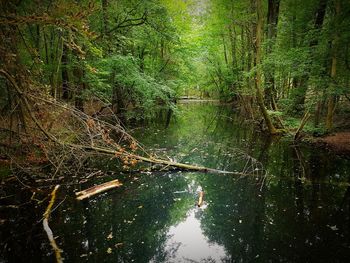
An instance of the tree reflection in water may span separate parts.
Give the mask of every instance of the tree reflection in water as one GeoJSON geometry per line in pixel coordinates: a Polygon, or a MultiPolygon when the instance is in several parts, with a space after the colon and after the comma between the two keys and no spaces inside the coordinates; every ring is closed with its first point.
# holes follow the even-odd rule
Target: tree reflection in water
{"type": "MultiPolygon", "coordinates": [[[[119,179],[123,182],[123,187],[80,203],[62,191],[60,199],[67,199],[53,213],[50,225],[58,237],[57,241],[67,262],[252,262],[346,262],[350,257],[350,215],[349,160],[305,145],[293,146],[286,140],[271,139],[261,136],[254,127],[235,118],[229,108],[216,105],[189,104],[181,107],[182,115],[171,122],[167,129],[155,126],[134,135],[160,155],[170,156],[178,161],[194,163],[220,169],[238,170],[245,164],[236,159],[233,150],[239,148],[261,162],[269,173],[265,181],[253,176],[241,178],[226,175],[177,172],[165,172],[149,174],[118,174],[102,180],[119,179]],[[196,209],[195,204],[198,199],[196,191],[200,185],[205,193],[205,209],[196,209]]],[[[52,261],[51,249],[38,223],[43,213],[33,214],[30,206],[25,213],[25,225],[22,216],[12,212],[12,219],[1,226],[3,255],[5,262],[20,262],[25,258],[48,262],[52,261]],[[13,233],[27,233],[26,238],[13,233]]],[[[31,196],[22,194],[15,197],[24,202],[31,196]]],[[[85,188],[101,181],[97,180],[81,187],[85,188]]],[[[72,193],[74,189],[68,187],[67,192],[72,193]]]]}

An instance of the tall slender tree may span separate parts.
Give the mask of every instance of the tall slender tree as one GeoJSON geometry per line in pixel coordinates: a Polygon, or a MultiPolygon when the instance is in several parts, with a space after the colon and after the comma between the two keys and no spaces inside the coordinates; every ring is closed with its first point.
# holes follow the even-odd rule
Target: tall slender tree
{"type": "Polygon", "coordinates": [[[255,4],[257,17],[256,27],[255,48],[255,55],[254,64],[256,68],[255,83],[256,93],[256,97],[258,105],[266,123],[268,130],[270,134],[277,134],[278,132],[273,123],[271,117],[268,112],[264,103],[264,97],[262,87],[261,65],[262,49],[263,26],[263,22],[264,24],[262,1],[260,0],[255,0],[255,4]]]}

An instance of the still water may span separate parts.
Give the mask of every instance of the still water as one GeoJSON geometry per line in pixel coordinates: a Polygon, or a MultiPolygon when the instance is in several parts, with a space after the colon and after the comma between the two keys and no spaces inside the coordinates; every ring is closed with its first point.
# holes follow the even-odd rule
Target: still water
{"type": "MultiPolygon", "coordinates": [[[[345,156],[338,156],[308,145],[293,145],[287,138],[271,138],[263,136],[252,125],[237,117],[228,107],[211,103],[187,103],[179,106],[180,112],[166,129],[164,123],[154,124],[133,131],[136,138],[159,156],[180,162],[195,164],[228,171],[245,171],[248,176],[236,176],[221,174],[171,171],[129,173],[121,174],[111,172],[81,186],[74,185],[61,188],[57,202],[61,203],[52,214],[50,224],[66,262],[350,262],[350,160],[345,156]],[[115,178],[123,182],[122,187],[82,202],[76,201],[72,192],[115,178]],[[200,207],[196,206],[199,190],[204,191],[204,204],[200,207]]],[[[22,210],[6,210],[6,216],[13,218],[1,224],[1,251],[0,262],[53,262],[54,258],[41,225],[42,211],[35,212],[35,206],[22,210]]],[[[110,169],[114,164],[109,164],[105,169],[110,169]]],[[[24,196],[18,196],[18,201],[24,196]]]]}

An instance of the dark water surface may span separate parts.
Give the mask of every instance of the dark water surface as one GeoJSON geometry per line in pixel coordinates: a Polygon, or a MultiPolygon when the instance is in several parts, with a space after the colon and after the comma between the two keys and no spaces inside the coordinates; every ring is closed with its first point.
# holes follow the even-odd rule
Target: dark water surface
{"type": "MultiPolygon", "coordinates": [[[[72,191],[87,188],[91,183],[76,188],[72,186],[60,189],[57,203],[63,202],[52,214],[50,224],[66,262],[350,262],[350,160],[307,145],[294,146],[286,139],[264,137],[252,126],[237,118],[227,107],[213,104],[190,103],[180,106],[181,114],[166,128],[161,124],[134,131],[135,135],[146,147],[150,148],[160,156],[181,162],[202,165],[213,168],[232,171],[244,171],[252,175],[244,177],[220,174],[166,171],[154,173],[117,174],[99,178],[95,183],[117,178],[125,184],[120,188],[82,202],[75,201],[72,191]],[[201,188],[204,192],[204,205],[199,208],[195,206],[201,188]],[[267,171],[267,175],[263,177],[260,162],[267,171]]],[[[40,222],[43,210],[32,208],[23,210],[7,208],[0,211],[12,219],[1,223],[0,262],[54,262],[54,258],[40,222]]],[[[29,196],[18,194],[17,200],[28,200],[29,196]]]]}

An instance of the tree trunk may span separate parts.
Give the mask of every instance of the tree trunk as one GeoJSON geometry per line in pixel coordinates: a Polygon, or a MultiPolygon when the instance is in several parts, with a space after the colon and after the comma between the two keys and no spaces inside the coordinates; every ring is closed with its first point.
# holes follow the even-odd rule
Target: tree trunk
{"type": "MultiPolygon", "coordinates": [[[[279,8],[280,0],[268,0],[268,11],[267,20],[268,18],[267,25],[268,23],[267,32],[267,42],[268,40],[267,49],[267,55],[272,53],[276,37],[277,37],[277,27],[279,12],[279,8]]],[[[275,102],[276,93],[275,88],[274,70],[275,66],[272,64],[270,69],[267,73],[266,79],[266,83],[267,87],[265,89],[265,102],[268,108],[275,110],[277,109],[275,102]]]]}
{"type": "Polygon", "coordinates": [[[102,29],[104,36],[108,31],[108,16],[107,12],[108,8],[108,0],[102,0],[102,13],[103,27],[103,31],[102,29]]]}
{"type": "Polygon", "coordinates": [[[38,25],[36,25],[35,30],[36,30],[35,41],[35,46],[37,53],[37,57],[41,58],[39,57],[41,57],[40,52],[40,37],[41,39],[40,30],[40,26],[38,25]]]}
{"type": "Polygon", "coordinates": [[[232,24],[229,27],[230,41],[231,45],[231,49],[232,65],[232,70],[234,73],[235,68],[237,68],[236,50],[236,33],[234,28],[232,24]]]}
{"type": "MultiPolygon", "coordinates": [[[[337,66],[337,47],[339,39],[339,36],[337,32],[335,32],[334,39],[332,45],[332,50],[331,71],[331,83],[329,89],[330,87],[330,94],[328,98],[327,109],[326,123],[326,127],[327,131],[328,131],[332,130],[333,126],[334,110],[335,112],[336,102],[336,97],[333,93],[335,88],[335,82],[337,66]]],[[[340,0],[335,0],[335,19],[337,19],[340,13],[341,8],[340,4],[340,0]]]]}
{"type": "MultiPolygon", "coordinates": [[[[296,81],[292,83],[297,84],[293,87],[298,89],[298,90],[294,96],[293,108],[293,112],[302,112],[304,108],[304,104],[307,91],[309,75],[307,74],[306,74],[302,76],[296,81]]],[[[322,27],[324,21],[326,10],[328,0],[319,0],[318,8],[317,9],[315,13],[315,17],[314,28],[319,31],[322,27]]],[[[309,45],[311,48],[317,46],[318,44],[318,38],[314,38],[310,43],[309,45]]],[[[311,49],[311,52],[313,52],[313,49],[311,49]]],[[[314,56],[317,54],[311,54],[314,56]]]]}
{"type": "Polygon", "coordinates": [[[321,101],[318,101],[316,107],[314,119],[314,127],[318,127],[320,120],[321,111],[322,103],[321,101]]]}
{"type": "Polygon", "coordinates": [[[69,97],[69,80],[67,68],[68,64],[68,49],[66,45],[64,44],[63,46],[63,50],[61,60],[62,70],[61,68],[62,80],[62,99],[67,100],[69,97]]]}
{"type": "Polygon", "coordinates": [[[333,123],[334,113],[336,105],[336,101],[335,96],[331,95],[330,97],[329,95],[327,106],[326,126],[326,130],[329,131],[331,131],[333,128],[333,123]]]}
{"type": "Polygon", "coordinates": [[[262,4],[261,0],[256,0],[257,19],[256,30],[255,56],[255,63],[256,70],[255,83],[257,102],[263,116],[269,132],[271,134],[276,134],[279,132],[278,131],[273,124],[270,115],[269,115],[265,106],[264,101],[262,87],[260,63],[261,63],[261,47],[263,31],[263,15],[262,4]]]}
{"type": "Polygon", "coordinates": [[[222,34],[223,46],[224,57],[226,66],[228,66],[228,64],[227,51],[226,46],[224,34],[222,34]]]}
{"type": "Polygon", "coordinates": [[[76,79],[76,83],[74,93],[74,99],[75,107],[81,111],[84,112],[84,101],[82,97],[82,94],[86,87],[85,81],[83,80],[84,74],[84,70],[78,65],[77,65],[74,71],[74,74],[76,79]]]}
{"type": "MultiPolygon", "coordinates": [[[[68,85],[68,74],[63,73],[62,70],[66,70],[66,66],[68,61],[67,56],[63,57],[64,51],[66,56],[67,50],[64,50],[64,41],[62,36],[62,32],[55,33],[53,29],[50,32],[50,37],[48,51],[48,55],[50,58],[50,62],[53,69],[51,72],[50,80],[51,88],[51,93],[54,98],[60,98],[61,90],[59,86],[59,75],[61,74],[62,80],[66,80],[68,85]],[[61,68],[61,72],[60,71],[61,68]]],[[[64,87],[61,88],[64,90],[64,87]]]]}
{"type": "Polygon", "coordinates": [[[113,110],[117,115],[122,122],[124,123],[126,120],[125,115],[126,109],[124,95],[123,97],[124,92],[125,92],[123,87],[119,84],[117,83],[113,84],[115,85],[113,90],[112,105],[113,110]]]}

